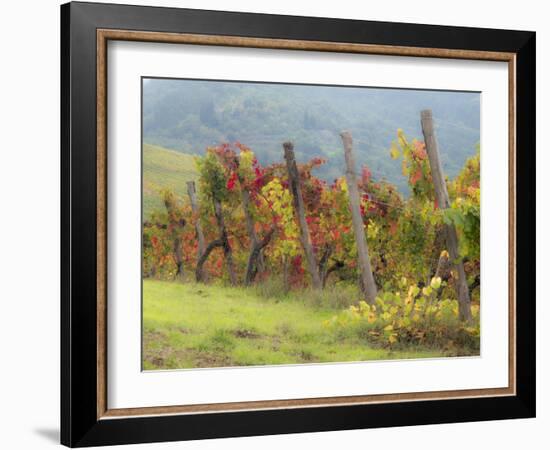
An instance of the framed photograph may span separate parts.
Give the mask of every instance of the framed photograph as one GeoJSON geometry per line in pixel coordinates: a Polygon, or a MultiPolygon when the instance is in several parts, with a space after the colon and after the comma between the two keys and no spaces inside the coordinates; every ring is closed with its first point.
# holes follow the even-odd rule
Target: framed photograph
{"type": "Polygon", "coordinates": [[[62,221],[61,442],[70,447],[535,417],[535,36],[533,32],[85,3],[61,6],[62,221]]]}

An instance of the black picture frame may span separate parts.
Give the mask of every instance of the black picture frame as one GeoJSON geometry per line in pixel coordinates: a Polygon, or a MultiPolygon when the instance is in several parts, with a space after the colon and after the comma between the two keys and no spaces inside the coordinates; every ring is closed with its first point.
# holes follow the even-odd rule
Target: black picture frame
{"type": "Polygon", "coordinates": [[[535,417],[535,134],[535,32],[319,18],[72,2],[61,6],[61,369],[61,444],[73,447],[321,431],[535,417]],[[511,396],[364,404],[201,414],[184,414],[119,418],[113,420],[97,419],[98,348],[97,319],[97,225],[96,50],[98,29],[132,30],[281,39],[504,52],[516,54],[516,240],[516,395],[511,396]]]}

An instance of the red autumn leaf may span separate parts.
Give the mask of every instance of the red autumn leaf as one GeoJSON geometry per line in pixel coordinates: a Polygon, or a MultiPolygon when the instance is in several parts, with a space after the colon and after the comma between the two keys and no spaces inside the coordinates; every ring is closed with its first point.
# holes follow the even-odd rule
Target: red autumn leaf
{"type": "Polygon", "coordinates": [[[414,185],[422,178],[422,172],[421,168],[418,168],[416,172],[413,175],[410,180],[411,184],[414,185]]]}
{"type": "Polygon", "coordinates": [[[232,190],[234,189],[237,178],[237,173],[233,171],[230,177],[227,182],[227,188],[228,190],[232,190]]]}
{"type": "Polygon", "coordinates": [[[300,267],[302,263],[302,259],[301,255],[298,255],[294,257],[292,261],[292,265],[297,268],[298,267],[300,267]]]}
{"type": "Polygon", "coordinates": [[[414,156],[418,159],[423,160],[427,158],[427,155],[425,147],[425,143],[421,141],[415,141],[415,148],[413,152],[414,156]]]}
{"type": "Polygon", "coordinates": [[[314,157],[310,162],[310,163],[313,167],[318,166],[319,166],[325,163],[326,161],[325,159],[318,157],[314,157]]]}

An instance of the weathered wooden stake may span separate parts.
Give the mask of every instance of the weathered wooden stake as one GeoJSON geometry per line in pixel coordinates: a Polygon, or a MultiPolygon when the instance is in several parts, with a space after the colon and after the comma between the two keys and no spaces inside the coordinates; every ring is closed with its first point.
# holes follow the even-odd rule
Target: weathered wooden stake
{"type": "MultiPolygon", "coordinates": [[[[433,119],[431,110],[423,110],[421,113],[421,124],[430,164],[433,183],[438,204],[440,209],[448,209],[450,205],[449,195],[448,195],[444,173],[442,169],[439,153],[438,145],[434,130],[433,119]]],[[[447,245],[450,258],[458,274],[457,286],[457,290],[459,306],[459,314],[461,319],[467,321],[471,320],[471,315],[470,298],[463,261],[459,254],[458,247],[458,237],[454,225],[449,225],[445,224],[444,231],[447,245]]]]}
{"type": "Polygon", "coordinates": [[[292,194],[294,211],[297,217],[300,231],[300,239],[305,255],[308,268],[312,281],[312,285],[314,289],[322,289],[322,284],[312,246],[308,227],[305,214],[305,209],[301,189],[301,184],[298,170],[295,158],[294,147],[290,141],[283,144],[285,158],[288,172],[290,189],[292,194]]]}
{"type": "Polygon", "coordinates": [[[348,187],[349,199],[353,225],[357,248],[360,273],[360,287],[367,303],[373,304],[377,295],[377,288],[373,276],[367,244],[365,235],[364,224],[360,209],[360,200],[357,179],[355,171],[355,163],[353,155],[353,142],[351,133],[347,131],[343,131],[340,135],[344,146],[344,150],[346,165],[346,176],[348,187]]]}

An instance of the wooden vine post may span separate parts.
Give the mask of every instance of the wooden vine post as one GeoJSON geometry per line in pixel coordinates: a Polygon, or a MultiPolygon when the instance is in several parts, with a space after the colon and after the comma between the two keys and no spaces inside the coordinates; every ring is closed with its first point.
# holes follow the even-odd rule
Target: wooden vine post
{"type": "Polygon", "coordinates": [[[346,175],[352,221],[357,248],[358,258],[358,263],[360,271],[360,287],[367,303],[374,304],[377,294],[377,288],[373,276],[367,244],[365,235],[364,224],[360,209],[360,199],[356,174],[355,169],[355,163],[353,155],[353,142],[351,133],[347,131],[343,131],[340,135],[343,143],[346,166],[346,175]]]}
{"type": "Polygon", "coordinates": [[[291,142],[285,142],[283,145],[289,180],[289,184],[293,200],[293,207],[298,220],[298,224],[300,232],[300,241],[304,251],[308,268],[312,281],[312,285],[314,289],[322,289],[322,284],[312,245],[305,214],[305,209],[301,189],[301,184],[298,170],[295,158],[294,147],[291,142]]]}
{"type": "MultiPolygon", "coordinates": [[[[435,134],[432,114],[432,110],[423,110],[421,113],[421,125],[429,160],[436,198],[439,206],[442,210],[450,208],[450,202],[445,179],[441,164],[437,140],[435,134]]],[[[457,289],[460,318],[465,321],[470,321],[472,317],[471,312],[469,291],[463,262],[458,250],[458,238],[456,230],[453,224],[444,224],[444,230],[445,238],[450,259],[458,274],[457,289]]]]}

